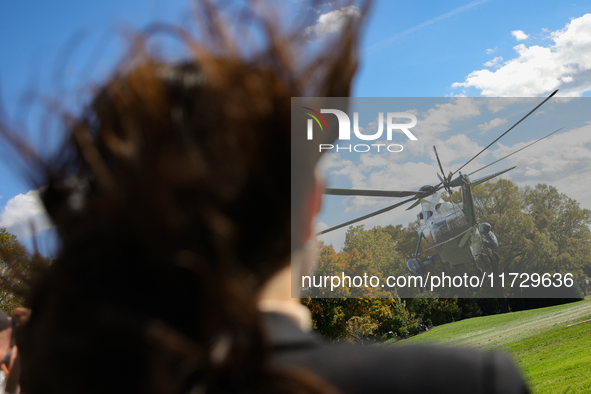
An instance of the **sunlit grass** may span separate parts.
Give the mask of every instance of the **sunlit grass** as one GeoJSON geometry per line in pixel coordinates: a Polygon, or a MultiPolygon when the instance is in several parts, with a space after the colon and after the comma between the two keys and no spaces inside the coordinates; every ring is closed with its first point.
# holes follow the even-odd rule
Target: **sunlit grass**
{"type": "Polygon", "coordinates": [[[510,354],[525,374],[534,393],[567,393],[591,392],[591,321],[567,327],[570,324],[591,319],[591,301],[586,300],[570,304],[491,316],[474,318],[439,326],[426,333],[395,343],[399,345],[425,343],[435,343],[448,346],[461,346],[471,348],[490,350],[502,350],[510,354]]]}

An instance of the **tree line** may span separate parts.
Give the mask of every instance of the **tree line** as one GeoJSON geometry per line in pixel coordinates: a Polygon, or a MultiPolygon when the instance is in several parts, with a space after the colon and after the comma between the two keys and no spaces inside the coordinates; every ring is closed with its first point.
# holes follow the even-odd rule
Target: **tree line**
{"type": "MultiPolygon", "coordinates": [[[[477,186],[473,190],[477,215],[480,221],[490,223],[500,245],[496,251],[500,257],[497,273],[523,272],[528,273],[572,273],[574,286],[556,289],[553,298],[548,299],[530,298],[532,289],[507,286],[486,298],[455,298],[452,290],[436,293],[434,298],[409,298],[393,289],[378,287],[339,287],[331,291],[330,287],[305,289],[303,302],[312,312],[315,330],[331,340],[349,340],[362,342],[368,339],[403,337],[415,334],[432,326],[472,317],[547,306],[581,299],[591,291],[591,211],[580,207],[578,202],[546,184],[520,188],[509,180],[500,179],[477,186]]],[[[366,272],[378,276],[382,282],[387,276],[412,275],[407,270],[406,261],[414,255],[418,240],[418,221],[407,226],[395,225],[366,229],[362,226],[349,227],[343,249],[337,253],[331,245],[319,244],[318,257],[313,267],[314,275],[362,275],[366,272]]],[[[461,196],[459,191],[443,198],[452,202],[461,202],[461,196]]],[[[441,263],[435,263],[428,267],[435,272],[446,269],[441,263]]]]}
{"type": "MultiPolygon", "coordinates": [[[[591,211],[580,207],[579,203],[546,184],[520,188],[510,181],[502,179],[477,186],[473,191],[478,218],[491,224],[499,242],[499,272],[572,273],[575,285],[562,298],[542,299],[528,298],[527,289],[507,288],[495,297],[485,298],[455,298],[452,293],[441,292],[432,298],[411,298],[397,292],[380,287],[339,287],[333,292],[329,288],[305,289],[302,302],[311,309],[315,331],[332,340],[351,340],[361,342],[371,339],[407,337],[433,326],[472,317],[545,306],[583,298],[584,294],[591,293],[591,211]]],[[[320,244],[313,275],[339,275],[345,271],[350,277],[367,273],[378,276],[382,282],[388,276],[409,275],[405,262],[414,255],[418,239],[418,222],[412,222],[408,226],[396,225],[366,229],[362,225],[348,228],[343,249],[337,253],[331,245],[320,244]]],[[[49,264],[48,259],[38,255],[30,255],[16,237],[4,228],[0,228],[0,309],[10,314],[15,307],[21,306],[33,266],[49,264]]],[[[446,199],[457,202],[462,199],[457,191],[446,199]]],[[[441,269],[435,262],[433,270],[441,269]]]]}
{"type": "Polygon", "coordinates": [[[31,269],[31,257],[27,251],[25,246],[20,243],[15,235],[8,232],[6,228],[0,228],[0,308],[10,316],[15,307],[22,306],[23,300],[22,296],[26,285],[26,281],[31,269]]]}

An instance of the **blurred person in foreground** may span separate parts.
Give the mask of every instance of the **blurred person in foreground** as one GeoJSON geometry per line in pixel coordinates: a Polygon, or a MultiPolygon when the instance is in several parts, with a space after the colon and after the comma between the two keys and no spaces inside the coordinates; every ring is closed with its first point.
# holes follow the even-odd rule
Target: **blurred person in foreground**
{"type": "Polygon", "coordinates": [[[345,20],[340,33],[306,52],[308,36],[281,32],[279,20],[257,7],[243,9],[235,24],[223,20],[224,13],[202,1],[202,35],[196,40],[185,31],[169,28],[187,47],[189,54],[180,62],[168,62],[149,54],[140,36],[125,64],[99,89],[81,115],[64,117],[64,146],[49,157],[34,152],[14,133],[3,127],[5,137],[22,152],[36,187],[43,186],[41,198],[62,242],[58,256],[44,272],[38,274],[26,300],[33,313],[19,334],[23,391],[29,394],[109,393],[336,393],[387,392],[406,393],[522,393],[528,390],[513,364],[503,354],[428,347],[377,347],[334,346],[323,343],[310,331],[310,314],[290,294],[290,260],[313,236],[314,218],[319,209],[322,187],[315,174],[315,160],[302,163],[295,173],[297,188],[290,196],[290,98],[306,96],[347,97],[357,65],[357,46],[364,7],[345,20]],[[263,45],[243,49],[239,28],[256,28],[263,45]]]}
{"type": "Polygon", "coordinates": [[[11,365],[12,358],[12,351],[14,347],[12,321],[4,311],[0,310],[0,369],[1,367],[0,376],[0,392],[3,393],[6,387],[7,379],[11,365]]]}
{"type": "Polygon", "coordinates": [[[15,339],[15,335],[19,327],[26,322],[30,312],[27,308],[17,307],[13,311],[10,319],[4,311],[0,310],[0,378],[0,393],[13,393],[18,392],[19,388],[20,372],[20,366],[18,354],[18,350],[15,339]]]}

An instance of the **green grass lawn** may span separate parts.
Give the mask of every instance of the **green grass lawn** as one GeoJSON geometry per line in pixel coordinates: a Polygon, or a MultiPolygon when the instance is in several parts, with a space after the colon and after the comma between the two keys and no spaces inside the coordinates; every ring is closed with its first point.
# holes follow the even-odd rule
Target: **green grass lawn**
{"type": "Polygon", "coordinates": [[[469,319],[454,323],[438,326],[427,332],[406,340],[395,342],[396,346],[408,344],[429,343],[489,350],[503,350],[511,355],[526,376],[534,393],[574,393],[591,392],[591,321],[568,327],[569,324],[591,319],[591,301],[586,300],[574,303],[552,307],[469,319]]]}

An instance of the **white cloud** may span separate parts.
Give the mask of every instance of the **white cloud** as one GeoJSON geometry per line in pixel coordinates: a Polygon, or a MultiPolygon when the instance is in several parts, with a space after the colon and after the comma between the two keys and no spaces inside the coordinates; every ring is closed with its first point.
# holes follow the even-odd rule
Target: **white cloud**
{"type": "MultiPolygon", "coordinates": [[[[487,105],[487,109],[492,112],[496,113],[510,106],[510,105],[519,104],[531,103],[532,108],[540,102],[539,98],[535,97],[525,98],[527,97],[506,97],[502,98],[496,97],[485,99],[487,105]]],[[[564,97],[558,100],[566,100],[564,97]]],[[[541,111],[537,111],[536,114],[540,112],[541,111]]]]}
{"type": "Polygon", "coordinates": [[[450,129],[451,123],[473,117],[480,114],[480,109],[476,100],[465,98],[459,98],[443,104],[438,104],[433,108],[422,114],[422,118],[412,130],[420,134],[422,139],[430,138],[437,134],[444,132],[450,129]]]}
{"type": "MultiPolygon", "coordinates": [[[[519,153],[506,159],[518,168],[510,172],[513,180],[520,186],[528,185],[532,186],[538,183],[546,183],[556,187],[561,192],[578,201],[585,208],[591,207],[591,194],[589,194],[589,172],[591,172],[591,141],[589,137],[591,133],[591,120],[583,126],[554,135],[519,153]]],[[[499,143],[499,148],[493,152],[494,157],[498,159],[525,146],[532,141],[528,141],[509,146],[505,146],[499,143]]]]}
{"type": "Polygon", "coordinates": [[[496,118],[486,123],[478,125],[478,127],[481,131],[481,135],[482,134],[494,128],[503,124],[507,123],[507,119],[496,118]]]}
{"type": "Polygon", "coordinates": [[[448,171],[450,170],[449,165],[453,162],[460,160],[465,160],[471,158],[475,152],[479,152],[483,147],[480,146],[474,141],[463,134],[458,134],[438,143],[437,148],[438,153],[441,162],[444,166],[444,170],[448,171]]]}
{"type": "Polygon", "coordinates": [[[339,153],[326,153],[322,155],[318,164],[318,168],[321,173],[327,173],[330,169],[342,167],[347,165],[351,165],[352,163],[351,161],[346,159],[342,159],[339,153]]]}
{"type": "Polygon", "coordinates": [[[519,41],[525,40],[530,37],[529,36],[521,30],[516,30],[511,32],[511,34],[519,41]]]}
{"type": "Polygon", "coordinates": [[[468,97],[464,88],[462,91],[463,92],[457,93],[452,92],[448,94],[445,94],[445,97],[460,97],[465,98],[463,97],[468,97]]]}
{"type": "Polygon", "coordinates": [[[40,232],[52,228],[50,221],[46,215],[37,190],[32,190],[24,194],[20,194],[8,200],[4,208],[0,214],[0,227],[6,227],[8,231],[20,238],[28,238],[32,236],[31,231],[31,224],[33,224],[35,231],[40,232]]]}
{"type": "Polygon", "coordinates": [[[484,62],[484,66],[489,67],[495,66],[499,66],[500,68],[500,64],[499,63],[503,61],[503,57],[502,56],[498,56],[489,61],[485,63],[484,62]]]}
{"type": "Polygon", "coordinates": [[[357,6],[351,5],[342,8],[338,10],[334,10],[319,16],[316,24],[305,29],[305,34],[311,37],[315,37],[322,38],[326,36],[339,33],[344,27],[349,18],[360,18],[360,11],[357,6]]]}
{"type": "Polygon", "coordinates": [[[452,88],[464,88],[473,87],[480,90],[483,96],[503,97],[508,96],[520,97],[537,96],[547,94],[559,87],[559,96],[580,96],[591,89],[591,30],[591,13],[572,20],[562,29],[550,33],[553,43],[547,46],[533,45],[528,47],[522,43],[514,47],[518,56],[505,62],[501,67],[494,71],[486,69],[476,70],[469,74],[464,82],[457,82],[452,84],[452,88]]]}
{"type": "Polygon", "coordinates": [[[489,55],[493,53],[497,50],[497,47],[493,48],[495,49],[486,49],[485,53],[489,55]]]}

